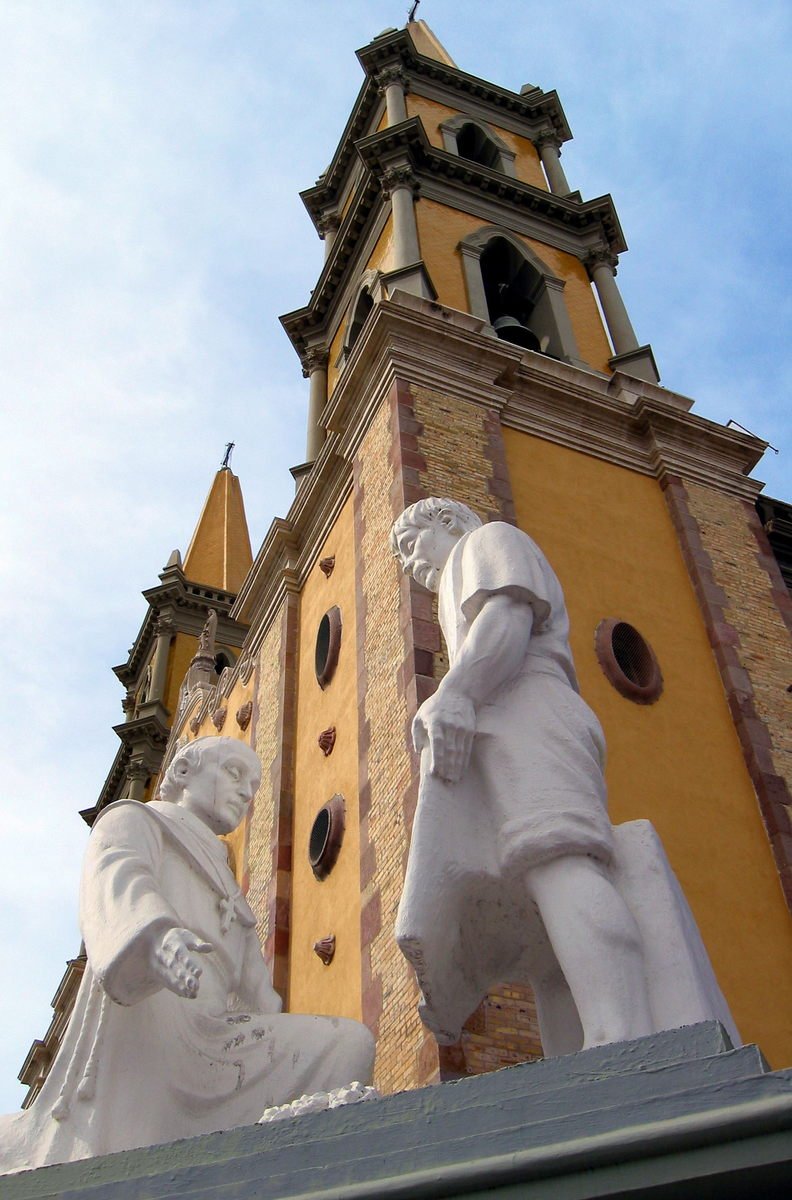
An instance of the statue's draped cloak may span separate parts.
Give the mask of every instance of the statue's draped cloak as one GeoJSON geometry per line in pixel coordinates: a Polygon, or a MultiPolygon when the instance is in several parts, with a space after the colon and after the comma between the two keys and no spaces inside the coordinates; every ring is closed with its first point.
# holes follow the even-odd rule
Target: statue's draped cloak
{"type": "Polygon", "coordinates": [[[360,1062],[361,1026],[343,1019],[278,1013],[279,999],[272,989],[255,930],[255,918],[227,865],[224,846],[197,818],[174,803],[121,801],[101,813],[89,840],[81,887],[81,922],[88,962],[61,1050],[40,1093],[30,1109],[0,1122],[0,1169],[7,1171],[175,1140],[257,1121],[266,1107],[349,1083],[350,1041],[360,1062]],[[153,940],[173,927],[186,927],[214,948],[199,958],[203,969],[198,996],[188,1001],[163,988],[149,966],[153,940]]]}
{"type": "Polygon", "coordinates": [[[398,943],[415,968],[423,995],[421,1016],[440,1041],[455,1042],[464,1022],[493,984],[508,978],[524,978],[556,967],[545,932],[526,898],[525,875],[531,866],[567,854],[588,854],[606,863],[612,858],[613,838],[606,806],[603,733],[595,716],[580,696],[568,641],[569,625],[561,587],[545,556],[527,535],[505,523],[493,522],[466,534],[455,546],[443,570],[438,593],[439,618],[452,668],[473,622],[490,596],[505,594],[530,608],[532,630],[528,651],[512,677],[479,706],[470,764],[459,782],[451,784],[429,774],[426,748],[423,752],[420,787],[406,880],[396,928],[398,943]]]}

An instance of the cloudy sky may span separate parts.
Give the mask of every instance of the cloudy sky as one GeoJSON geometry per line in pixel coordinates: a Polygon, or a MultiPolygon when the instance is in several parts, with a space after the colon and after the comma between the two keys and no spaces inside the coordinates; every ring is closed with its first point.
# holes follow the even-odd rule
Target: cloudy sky
{"type": "MultiPolygon", "coordinates": [[[[32,1039],[45,1033],[65,960],[77,951],[76,885],[87,829],[76,813],[94,803],[115,753],[122,692],[110,669],[125,658],[145,610],[139,591],[153,584],[173,547],[184,550],[226,441],[234,439],[254,547],[291,500],[290,466],[303,460],[307,390],[277,315],[304,304],[321,266],[322,249],[296,193],[313,183],[329,161],[362,78],[353,51],[386,27],[404,24],[409,0],[0,0],[0,361],[2,440],[2,725],[0,783],[0,932],[5,981],[0,998],[0,1112],[17,1107],[24,1093],[15,1077],[32,1039]]],[[[787,0],[551,0],[424,0],[420,11],[463,69],[518,90],[525,81],[558,90],[575,137],[562,156],[570,183],[588,197],[612,193],[631,249],[620,264],[619,281],[641,341],[651,341],[666,385],[696,398],[696,412],[723,423],[733,418],[776,446],[756,471],[770,493],[791,500],[788,404],[790,377],[790,96],[792,12],[787,0]]]]}

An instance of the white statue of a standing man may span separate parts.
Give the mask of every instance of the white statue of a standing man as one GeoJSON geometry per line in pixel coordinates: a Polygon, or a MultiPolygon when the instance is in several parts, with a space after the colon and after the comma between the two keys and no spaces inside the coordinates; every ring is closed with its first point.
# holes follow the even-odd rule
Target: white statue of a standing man
{"type": "Polygon", "coordinates": [[[266,1108],[370,1078],[375,1050],[367,1028],[352,1020],[280,1013],[281,1001],[272,985],[255,930],[255,917],[228,866],[225,847],[216,835],[231,832],[246,814],[260,781],[260,765],[253,750],[232,738],[200,738],[176,753],[164,777],[158,802],[119,801],[100,812],[89,839],[81,882],[80,917],[88,962],[65,1040],[40,1093],[28,1111],[0,1119],[0,1171],[11,1171],[164,1142],[257,1121],[266,1108]]]}
{"type": "MultiPolygon", "coordinates": [[[[435,693],[422,704],[413,723],[414,746],[421,752],[421,786],[406,881],[396,931],[400,947],[414,965],[423,994],[421,1017],[441,1042],[455,1042],[467,1017],[497,981],[528,978],[534,987],[545,1054],[556,1054],[640,1036],[668,1025],[651,1011],[641,933],[613,878],[614,834],[606,808],[603,734],[597,718],[580,696],[568,640],[569,624],[561,587],[543,552],[525,533],[501,521],[484,525],[468,507],[452,500],[429,498],[407,508],[394,524],[390,541],[406,573],[438,595],[439,618],[451,664],[435,693]]],[[[718,990],[696,933],[682,933],[703,957],[705,986],[718,990]]],[[[674,893],[668,909],[689,911],[674,893]]],[[[659,842],[650,851],[667,868],[659,842]]],[[[668,868],[667,895],[678,887],[668,868]]],[[[647,831],[657,840],[647,822],[633,822],[647,831]]]]}

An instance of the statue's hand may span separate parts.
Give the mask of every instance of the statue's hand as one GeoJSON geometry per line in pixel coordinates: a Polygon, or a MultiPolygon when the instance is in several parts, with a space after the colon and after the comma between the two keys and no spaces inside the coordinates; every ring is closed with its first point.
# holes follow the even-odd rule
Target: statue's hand
{"type": "Polygon", "coordinates": [[[184,928],[171,928],[152,946],[150,962],[154,972],[168,989],[185,998],[195,998],[198,992],[202,967],[196,955],[210,953],[213,949],[212,944],[201,940],[191,930],[184,928]]]}
{"type": "Polygon", "coordinates": [[[457,782],[464,773],[468,765],[476,728],[475,708],[471,700],[463,694],[441,689],[424,702],[415,717],[412,729],[415,749],[420,752],[428,744],[430,773],[452,783],[457,782]]]}

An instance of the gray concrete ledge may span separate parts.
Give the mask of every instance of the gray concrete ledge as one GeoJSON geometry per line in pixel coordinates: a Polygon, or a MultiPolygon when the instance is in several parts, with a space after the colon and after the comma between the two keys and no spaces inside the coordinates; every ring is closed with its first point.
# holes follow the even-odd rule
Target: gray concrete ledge
{"type": "Polygon", "coordinates": [[[551,1060],[545,1060],[332,1111],[5,1177],[0,1187],[3,1200],[162,1200],[166,1197],[229,1200],[399,1200],[429,1197],[534,1198],[544,1200],[592,1200],[596,1197],[644,1197],[648,1200],[731,1200],[750,1195],[762,1200],[785,1200],[792,1192],[792,1070],[771,1073],[756,1046],[733,1049],[721,1027],[713,1022],[551,1060]]]}

